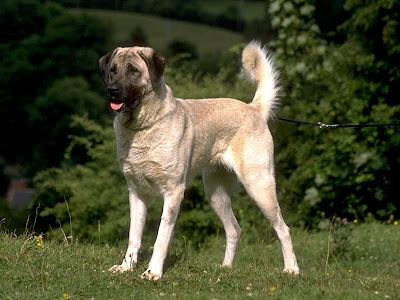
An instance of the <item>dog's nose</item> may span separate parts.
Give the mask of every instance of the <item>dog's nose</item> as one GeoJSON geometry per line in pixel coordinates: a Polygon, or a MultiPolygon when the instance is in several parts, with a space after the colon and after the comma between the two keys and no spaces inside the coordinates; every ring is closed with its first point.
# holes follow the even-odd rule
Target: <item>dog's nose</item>
{"type": "Polygon", "coordinates": [[[119,92],[119,89],[117,85],[115,84],[111,84],[107,86],[107,92],[110,94],[108,95],[117,96],[119,92]]]}

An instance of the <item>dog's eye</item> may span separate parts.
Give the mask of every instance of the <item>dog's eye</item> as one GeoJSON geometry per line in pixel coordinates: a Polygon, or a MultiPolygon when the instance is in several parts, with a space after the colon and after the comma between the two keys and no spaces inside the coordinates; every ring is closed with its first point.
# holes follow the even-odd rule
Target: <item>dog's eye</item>
{"type": "Polygon", "coordinates": [[[115,64],[111,67],[110,72],[111,73],[115,74],[117,70],[117,65],[115,64]]]}
{"type": "Polygon", "coordinates": [[[140,74],[141,74],[139,69],[133,65],[129,63],[128,65],[127,63],[127,73],[135,76],[140,76],[140,74]]]}

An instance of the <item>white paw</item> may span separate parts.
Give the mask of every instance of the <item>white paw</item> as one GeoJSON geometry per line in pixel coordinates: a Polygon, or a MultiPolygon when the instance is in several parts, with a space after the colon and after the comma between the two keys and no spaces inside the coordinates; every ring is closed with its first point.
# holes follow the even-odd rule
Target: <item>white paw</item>
{"type": "Polygon", "coordinates": [[[119,265],[115,265],[108,269],[110,270],[107,270],[113,274],[122,273],[126,271],[131,271],[135,268],[135,264],[131,264],[131,266],[125,263],[123,263],[119,265]]]}
{"type": "Polygon", "coordinates": [[[216,266],[219,266],[221,268],[227,268],[231,269],[232,267],[232,263],[227,263],[223,262],[223,263],[216,266]]]}
{"type": "Polygon", "coordinates": [[[295,275],[299,275],[299,268],[285,268],[283,271],[283,273],[286,273],[295,275]]]}
{"type": "Polygon", "coordinates": [[[144,279],[156,281],[162,278],[162,273],[160,272],[154,272],[149,269],[148,269],[141,275],[141,279],[144,279]]]}

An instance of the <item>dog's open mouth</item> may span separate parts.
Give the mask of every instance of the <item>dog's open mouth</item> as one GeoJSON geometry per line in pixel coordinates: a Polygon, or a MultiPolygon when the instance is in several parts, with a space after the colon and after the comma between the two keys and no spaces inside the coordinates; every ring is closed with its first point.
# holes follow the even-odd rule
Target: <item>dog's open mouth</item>
{"type": "Polygon", "coordinates": [[[124,103],[123,102],[119,103],[114,102],[110,102],[110,104],[111,108],[115,111],[119,111],[124,105],[124,103]]]}
{"type": "Polygon", "coordinates": [[[120,102],[115,100],[111,100],[110,105],[111,109],[117,112],[129,112],[136,108],[137,107],[139,103],[140,97],[135,97],[132,101],[126,102],[120,102]]]}

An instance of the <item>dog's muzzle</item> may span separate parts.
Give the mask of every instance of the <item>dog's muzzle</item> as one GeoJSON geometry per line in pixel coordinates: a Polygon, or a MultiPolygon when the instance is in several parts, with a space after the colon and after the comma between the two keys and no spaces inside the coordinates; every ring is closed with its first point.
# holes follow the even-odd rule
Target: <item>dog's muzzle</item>
{"type": "Polygon", "coordinates": [[[120,92],[119,88],[117,84],[111,84],[107,86],[107,89],[108,97],[110,101],[110,108],[117,112],[129,112],[136,108],[139,104],[140,96],[134,97],[133,99],[129,99],[129,101],[121,101],[120,98],[120,92]]]}

